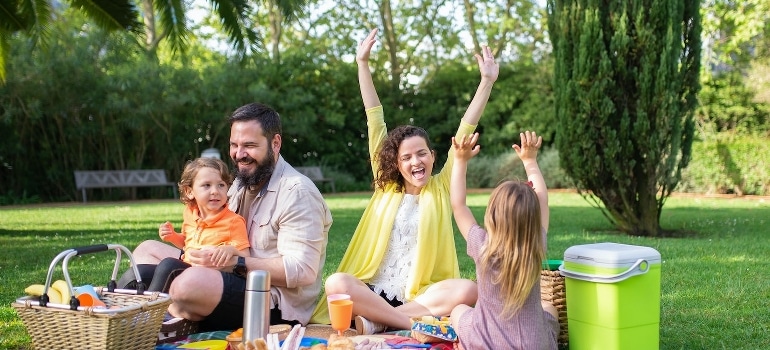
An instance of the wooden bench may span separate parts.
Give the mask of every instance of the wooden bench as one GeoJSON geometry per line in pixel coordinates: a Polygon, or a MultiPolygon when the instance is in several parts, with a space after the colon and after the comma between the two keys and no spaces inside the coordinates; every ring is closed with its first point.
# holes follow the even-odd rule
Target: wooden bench
{"type": "Polygon", "coordinates": [[[165,170],[161,169],[150,169],[148,170],[115,170],[93,171],[74,171],[76,187],[82,191],[83,203],[87,202],[86,189],[93,188],[114,188],[137,187],[166,186],[170,186],[173,190],[174,198],[178,199],[178,183],[167,181],[165,170]]]}
{"type": "Polygon", "coordinates": [[[328,182],[330,185],[332,192],[336,192],[334,179],[324,177],[322,173],[321,168],[317,166],[312,166],[310,167],[295,167],[295,169],[312,180],[317,183],[321,183],[328,182]]]}

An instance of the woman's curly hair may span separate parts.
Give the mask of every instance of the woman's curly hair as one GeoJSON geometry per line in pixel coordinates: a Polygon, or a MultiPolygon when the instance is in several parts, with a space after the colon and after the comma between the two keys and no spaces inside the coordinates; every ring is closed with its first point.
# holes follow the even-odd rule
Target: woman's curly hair
{"type": "Polygon", "coordinates": [[[395,128],[388,133],[378,153],[376,161],[378,165],[378,170],[373,182],[373,186],[382,190],[389,184],[396,183],[396,191],[401,192],[404,188],[404,179],[399,170],[398,151],[401,144],[405,139],[416,136],[420,137],[424,139],[429,149],[433,149],[430,142],[428,134],[424,129],[416,126],[408,125],[403,125],[395,128]]]}

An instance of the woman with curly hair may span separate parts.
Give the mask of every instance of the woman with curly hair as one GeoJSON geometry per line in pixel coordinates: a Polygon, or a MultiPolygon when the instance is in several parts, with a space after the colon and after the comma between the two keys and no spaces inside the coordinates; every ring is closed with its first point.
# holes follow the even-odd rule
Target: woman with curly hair
{"type": "MultiPolygon", "coordinates": [[[[372,334],[382,332],[387,328],[410,329],[412,317],[429,316],[448,316],[454,307],[461,304],[473,305],[477,297],[477,288],[475,282],[460,278],[458,261],[454,242],[449,192],[449,185],[453,159],[451,150],[446,162],[438,173],[433,175],[435,156],[426,131],[419,127],[409,125],[399,126],[388,132],[384,119],[383,109],[375,88],[368,63],[377,32],[375,28],[360,45],[356,56],[360,88],[368,122],[369,146],[373,176],[374,193],[356,229],[336,273],[326,279],[325,288],[327,294],[348,294],[354,302],[355,327],[359,334],[372,334]]],[[[483,48],[483,55],[475,54],[481,76],[481,81],[456,133],[458,137],[472,134],[483,112],[500,69],[487,46],[483,48]]],[[[328,323],[327,304],[320,302],[310,322],[328,323]]]]}

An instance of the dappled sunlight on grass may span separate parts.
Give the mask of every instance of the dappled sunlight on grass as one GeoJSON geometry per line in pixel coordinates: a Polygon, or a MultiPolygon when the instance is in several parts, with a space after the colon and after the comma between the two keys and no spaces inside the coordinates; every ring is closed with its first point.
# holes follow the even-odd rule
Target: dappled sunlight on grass
{"type": "MultiPolygon", "coordinates": [[[[562,259],[565,249],[575,245],[603,242],[612,242],[652,247],[661,253],[661,349],[770,349],[770,339],[767,335],[770,322],[770,260],[767,256],[770,237],[770,203],[756,199],[671,197],[661,213],[660,225],[665,229],[681,231],[679,238],[654,238],[629,236],[616,230],[601,212],[577,194],[568,192],[549,193],[551,217],[548,235],[548,259],[562,259]]],[[[0,208],[0,242],[8,247],[0,257],[0,348],[17,348],[29,341],[9,304],[21,295],[28,284],[43,282],[52,258],[64,249],[94,244],[117,243],[132,249],[144,239],[157,239],[158,224],[168,221],[181,226],[183,205],[175,201],[152,202],[0,208]]],[[[336,270],[371,194],[357,193],[326,196],[334,221],[330,231],[324,277],[336,270]]],[[[114,253],[86,255],[72,259],[70,269],[73,280],[103,285],[109,279],[115,259],[114,253]]],[[[475,266],[465,251],[465,242],[455,227],[454,236],[462,278],[475,279],[475,266]]],[[[467,200],[477,221],[482,222],[489,195],[486,191],[472,191],[467,200]]],[[[121,269],[128,268],[124,261],[121,269]]]]}
{"type": "Polygon", "coordinates": [[[11,210],[0,209],[0,230],[13,227],[15,231],[36,231],[53,227],[65,227],[69,231],[76,231],[80,229],[89,231],[98,228],[105,230],[115,230],[135,228],[152,228],[157,229],[157,225],[167,220],[182,223],[183,204],[177,203],[124,205],[105,206],[90,206],[76,205],[65,207],[37,207],[32,209],[12,210],[13,215],[7,215],[11,210]],[[50,212],[56,212],[55,216],[49,216],[50,212]]]}
{"type": "Polygon", "coordinates": [[[368,203],[373,193],[374,192],[362,192],[343,193],[331,194],[324,194],[324,198],[330,209],[358,209],[362,211],[368,203]]]}

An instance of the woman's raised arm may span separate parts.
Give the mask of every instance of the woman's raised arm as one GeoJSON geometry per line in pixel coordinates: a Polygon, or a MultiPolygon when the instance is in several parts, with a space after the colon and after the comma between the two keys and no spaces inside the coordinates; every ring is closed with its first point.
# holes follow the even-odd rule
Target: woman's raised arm
{"type": "Polygon", "coordinates": [[[368,63],[372,47],[376,41],[377,30],[375,27],[369,34],[359,45],[357,51],[356,60],[358,67],[358,76],[362,99],[365,109],[367,109],[381,105],[381,103],[377,94],[373,81],[369,65],[368,63]]]}
{"type": "Polygon", "coordinates": [[[490,48],[484,45],[482,55],[476,54],[474,56],[478,63],[481,76],[481,80],[474,96],[462,119],[465,122],[472,125],[477,125],[482,115],[491,93],[491,89],[499,74],[499,66],[495,61],[490,48]]]}

